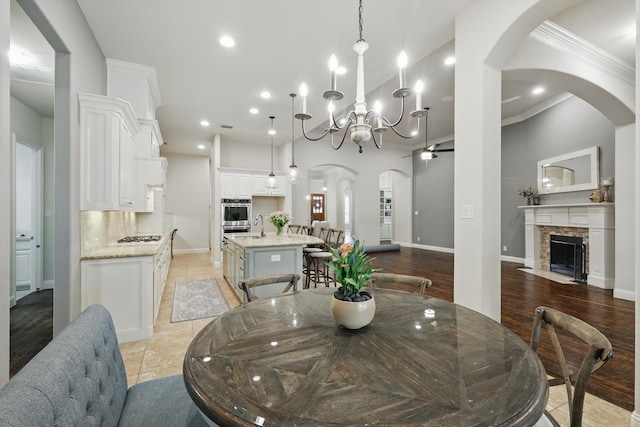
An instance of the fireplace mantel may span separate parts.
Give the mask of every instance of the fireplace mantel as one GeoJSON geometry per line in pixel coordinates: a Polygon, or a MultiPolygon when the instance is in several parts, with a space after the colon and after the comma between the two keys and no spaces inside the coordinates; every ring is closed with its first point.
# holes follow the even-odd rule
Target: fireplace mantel
{"type": "Polygon", "coordinates": [[[613,289],[615,285],[615,277],[614,268],[615,254],[614,250],[615,242],[615,205],[611,203],[586,203],[582,204],[546,205],[518,206],[525,211],[525,267],[537,269],[543,269],[543,264],[540,259],[542,239],[541,227],[546,227],[568,229],[575,228],[588,230],[588,243],[589,270],[586,283],[605,289],[613,289]]]}

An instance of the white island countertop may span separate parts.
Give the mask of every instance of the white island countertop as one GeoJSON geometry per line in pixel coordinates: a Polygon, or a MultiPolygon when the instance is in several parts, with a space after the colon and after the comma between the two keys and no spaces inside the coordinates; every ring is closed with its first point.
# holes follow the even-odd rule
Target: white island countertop
{"type": "Polygon", "coordinates": [[[268,233],[263,237],[255,233],[248,234],[244,233],[242,234],[234,234],[224,236],[231,242],[246,249],[275,247],[292,246],[301,246],[322,244],[324,241],[318,237],[299,234],[285,234],[277,235],[274,233],[268,233]]]}

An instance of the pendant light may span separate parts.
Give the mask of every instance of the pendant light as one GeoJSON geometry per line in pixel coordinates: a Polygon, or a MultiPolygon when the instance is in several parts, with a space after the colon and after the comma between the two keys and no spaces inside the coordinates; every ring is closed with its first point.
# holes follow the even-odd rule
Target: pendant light
{"type": "Polygon", "coordinates": [[[271,140],[271,167],[266,184],[266,188],[273,189],[277,188],[277,183],[275,175],[273,171],[273,136],[276,132],[275,131],[273,121],[274,123],[275,116],[269,116],[271,123],[271,127],[269,133],[271,140]]]}
{"type": "Polygon", "coordinates": [[[302,176],[301,172],[295,163],[295,159],[294,142],[295,144],[294,135],[294,113],[295,115],[294,106],[294,100],[297,95],[294,93],[290,93],[292,108],[292,114],[291,121],[292,119],[291,130],[291,149],[292,159],[291,164],[289,168],[289,173],[287,176],[287,181],[295,184],[301,182],[302,176]]]}

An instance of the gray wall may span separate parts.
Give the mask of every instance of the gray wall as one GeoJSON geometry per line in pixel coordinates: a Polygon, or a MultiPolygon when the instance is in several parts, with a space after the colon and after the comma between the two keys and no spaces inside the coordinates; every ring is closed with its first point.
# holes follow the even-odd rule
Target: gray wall
{"type": "MultiPolygon", "coordinates": [[[[501,220],[502,246],[508,246],[502,255],[524,258],[524,213],[516,207],[525,204],[525,200],[517,194],[517,188],[530,187],[536,188],[536,168],[539,160],[594,146],[600,146],[600,175],[615,177],[614,152],[614,126],[596,109],[577,97],[571,98],[525,121],[502,128],[502,185],[500,189],[502,197],[501,220]]],[[[425,163],[418,155],[414,156],[414,207],[420,214],[414,217],[412,242],[421,245],[452,249],[454,236],[453,223],[453,153],[439,153],[438,158],[425,163]]],[[[591,190],[541,196],[541,204],[587,203],[591,190]]],[[[446,143],[439,148],[448,148],[446,143]]]]}
{"type": "MultiPolygon", "coordinates": [[[[412,243],[440,248],[453,248],[454,228],[454,152],[447,152],[437,153],[437,158],[427,161],[420,159],[419,149],[413,155],[413,187],[414,195],[413,230],[412,243]],[[419,215],[414,215],[416,210],[419,215]]],[[[437,148],[453,148],[453,143],[445,143],[437,148]]]]}
{"type": "MultiPolygon", "coordinates": [[[[502,199],[501,220],[502,246],[507,246],[507,251],[502,250],[502,254],[521,258],[525,256],[524,241],[524,212],[516,206],[525,204],[525,200],[517,194],[517,188],[530,187],[536,188],[537,174],[537,161],[593,146],[600,146],[600,175],[614,177],[615,173],[614,156],[614,144],[615,140],[614,127],[599,111],[579,98],[573,97],[550,109],[525,121],[502,128],[502,199]]],[[[589,191],[542,195],[540,204],[589,203],[589,191]]]]}

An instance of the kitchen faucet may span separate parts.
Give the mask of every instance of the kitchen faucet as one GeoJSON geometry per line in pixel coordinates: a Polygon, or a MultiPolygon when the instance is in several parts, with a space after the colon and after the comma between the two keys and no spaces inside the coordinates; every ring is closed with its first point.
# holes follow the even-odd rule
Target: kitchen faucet
{"type": "Polygon", "coordinates": [[[258,223],[258,218],[260,219],[261,227],[260,237],[265,237],[264,226],[263,220],[263,216],[260,214],[258,214],[255,219],[254,225],[257,225],[258,223]]]}

